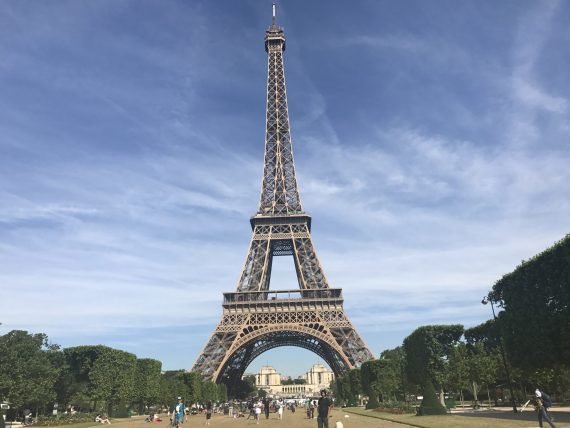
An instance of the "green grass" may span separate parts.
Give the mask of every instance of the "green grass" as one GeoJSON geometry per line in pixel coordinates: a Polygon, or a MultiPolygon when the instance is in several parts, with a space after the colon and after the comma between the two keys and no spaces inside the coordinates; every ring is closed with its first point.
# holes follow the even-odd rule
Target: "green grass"
{"type": "Polygon", "coordinates": [[[418,416],[407,414],[394,414],[362,409],[363,408],[345,408],[344,411],[351,413],[408,425],[420,428],[509,428],[536,427],[536,422],[521,420],[506,420],[493,418],[477,417],[468,417],[456,415],[426,416],[418,416]]]}

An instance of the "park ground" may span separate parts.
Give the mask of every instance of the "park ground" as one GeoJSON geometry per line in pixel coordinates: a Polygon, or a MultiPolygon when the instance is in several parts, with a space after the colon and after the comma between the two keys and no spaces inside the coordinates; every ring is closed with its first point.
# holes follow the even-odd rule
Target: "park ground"
{"type": "MultiPolygon", "coordinates": [[[[431,428],[511,428],[538,427],[535,411],[528,411],[521,415],[503,410],[470,412],[440,416],[396,415],[357,408],[348,409],[333,409],[332,416],[329,420],[329,427],[334,428],[336,421],[342,421],[344,428],[403,428],[408,427],[431,428]]],[[[286,412],[282,421],[278,421],[276,413],[271,413],[268,421],[263,414],[259,422],[259,426],[271,427],[302,428],[316,428],[317,424],[316,419],[308,419],[300,408],[296,413],[286,412]]],[[[155,423],[144,422],[144,417],[135,417],[130,419],[114,420],[110,428],[168,428],[168,417],[163,417],[163,422],[155,423]]],[[[253,419],[240,418],[236,419],[221,415],[214,414],[210,424],[211,428],[222,427],[252,427],[257,426],[253,419]]],[[[570,408],[553,412],[557,428],[570,428],[570,408]]],[[[183,428],[205,427],[206,419],[204,415],[193,415],[184,423],[183,428]]],[[[101,427],[101,424],[92,424],[91,427],[101,427]]],[[[88,424],[82,424],[82,428],[87,428],[88,424]]]]}

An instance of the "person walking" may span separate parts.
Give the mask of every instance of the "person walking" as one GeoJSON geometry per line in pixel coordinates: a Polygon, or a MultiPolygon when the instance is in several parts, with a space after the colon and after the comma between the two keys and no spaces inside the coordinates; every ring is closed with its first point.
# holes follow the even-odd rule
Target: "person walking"
{"type": "Polygon", "coordinates": [[[182,401],[182,397],[178,397],[177,399],[177,403],[173,406],[172,417],[172,425],[176,427],[183,424],[184,418],[184,409],[185,407],[182,401]]]}
{"type": "Polygon", "coordinates": [[[317,403],[317,410],[318,414],[317,417],[317,428],[329,428],[328,421],[330,408],[332,407],[332,401],[327,395],[327,390],[321,390],[321,396],[317,403]]]}
{"type": "Polygon", "coordinates": [[[270,400],[267,398],[265,398],[263,402],[265,417],[266,415],[266,419],[269,419],[270,409],[270,400]]]}
{"type": "Polygon", "coordinates": [[[278,419],[281,420],[282,420],[283,416],[283,410],[284,404],[280,399],[278,403],[277,402],[277,407],[278,419]]]}
{"type": "Polygon", "coordinates": [[[262,402],[260,401],[256,403],[254,407],[256,424],[259,424],[260,417],[262,409],[262,402]]]}
{"type": "Polygon", "coordinates": [[[538,421],[541,428],[543,427],[543,420],[549,424],[551,428],[556,428],[547,410],[552,406],[552,401],[549,395],[542,391],[537,388],[535,391],[536,401],[536,408],[538,412],[538,421]]]}
{"type": "Polygon", "coordinates": [[[205,425],[209,426],[212,415],[212,402],[210,401],[208,401],[206,405],[206,423],[205,425]]]}

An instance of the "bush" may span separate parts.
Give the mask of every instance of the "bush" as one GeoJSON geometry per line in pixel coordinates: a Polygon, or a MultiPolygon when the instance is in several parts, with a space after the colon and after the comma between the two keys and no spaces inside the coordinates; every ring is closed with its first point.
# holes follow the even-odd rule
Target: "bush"
{"type": "Polygon", "coordinates": [[[60,416],[39,416],[37,424],[41,426],[53,426],[74,424],[88,422],[94,422],[96,415],[95,413],[77,413],[74,415],[66,415],[64,414],[60,416]]]}
{"type": "Polygon", "coordinates": [[[389,402],[381,403],[379,407],[375,411],[388,413],[395,414],[411,414],[415,413],[415,409],[410,403],[404,402],[395,401],[393,402],[389,402]]]}

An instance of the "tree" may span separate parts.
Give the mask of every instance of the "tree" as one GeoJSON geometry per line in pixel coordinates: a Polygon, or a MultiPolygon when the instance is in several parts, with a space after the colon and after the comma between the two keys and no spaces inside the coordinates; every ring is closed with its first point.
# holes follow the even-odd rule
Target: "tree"
{"type": "Polygon", "coordinates": [[[255,382],[255,376],[247,376],[238,381],[235,386],[232,390],[233,398],[240,399],[238,400],[243,400],[247,398],[252,396],[256,391],[255,382]]]}
{"type": "Polygon", "coordinates": [[[91,371],[95,362],[99,356],[104,350],[104,346],[78,346],[64,349],[65,370],[62,371],[62,375],[58,383],[61,387],[58,396],[61,403],[65,405],[72,404],[84,406],[99,410],[99,397],[94,391],[95,388],[90,377],[91,371]]]}
{"type": "Polygon", "coordinates": [[[217,396],[218,390],[217,386],[214,382],[210,381],[204,381],[202,385],[202,401],[205,402],[212,401],[216,401],[218,398],[218,394],[217,396]]]}
{"type": "Polygon", "coordinates": [[[448,369],[448,385],[455,390],[459,392],[461,405],[463,406],[464,402],[464,398],[463,391],[469,388],[469,381],[470,377],[467,346],[463,343],[460,343],[451,350],[448,360],[447,371],[448,369]]]}
{"type": "Polygon", "coordinates": [[[93,386],[93,394],[99,399],[107,403],[107,411],[110,416],[124,417],[129,415],[126,410],[126,404],[132,401],[134,394],[135,377],[137,368],[137,360],[135,355],[130,353],[102,346],[101,350],[90,371],[89,376],[93,386]]]}
{"type": "Polygon", "coordinates": [[[217,385],[218,387],[218,399],[223,402],[224,402],[228,401],[227,388],[225,384],[221,383],[217,385]]]}
{"type": "Polygon", "coordinates": [[[157,403],[160,396],[160,383],[162,362],[152,359],[137,359],[136,364],[136,372],[134,386],[134,393],[133,400],[138,404],[139,414],[143,414],[145,411],[147,406],[157,403]]]}
{"type": "Polygon", "coordinates": [[[363,393],[361,380],[360,369],[351,369],[348,373],[348,381],[350,386],[351,400],[356,404],[359,400],[359,396],[363,393]]]}
{"type": "Polygon", "coordinates": [[[162,374],[160,384],[160,401],[165,407],[171,408],[177,397],[180,396],[187,399],[188,393],[188,388],[184,381],[183,376],[187,374],[181,370],[175,371],[167,371],[162,374]]]}
{"type": "Polygon", "coordinates": [[[186,387],[185,398],[188,402],[192,404],[201,402],[205,401],[203,388],[204,384],[202,378],[198,373],[194,372],[184,372],[182,375],[183,380],[186,387]]]}
{"type": "Polygon", "coordinates": [[[486,385],[489,404],[491,400],[490,395],[489,386],[496,380],[499,367],[499,360],[497,354],[488,352],[482,343],[478,343],[468,347],[468,358],[469,372],[473,387],[473,393],[476,406],[478,403],[478,398],[477,394],[482,386],[486,385]]]}
{"type": "Polygon", "coordinates": [[[382,402],[392,399],[396,401],[400,398],[402,402],[406,400],[405,393],[406,378],[405,377],[405,355],[402,347],[398,347],[393,349],[383,351],[380,356],[381,366],[381,375],[375,386],[375,387],[382,402]]]}
{"type": "Polygon", "coordinates": [[[515,366],[530,372],[537,367],[549,368],[570,367],[570,294],[570,235],[567,236],[550,248],[527,261],[523,261],[514,271],[504,276],[495,283],[489,297],[503,308],[498,317],[509,360],[515,366]]]}
{"type": "Polygon", "coordinates": [[[50,401],[54,400],[56,396],[54,387],[59,374],[59,369],[52,364],[52,355],[60,353],[58,345],[50,345],[45,334],[31,334],[26,331],[14,330],[0,337],[0,401],[9,401],[14,409],[26,406],[37,408],[50,401]]]}
{"type": "Polygon", "coordinates": [[[373,409],[379,407],[378,397],[381,393],[379,388],[383,373],[382,372],[383,368],[385,368],[386,364],[380,360],[365,361],[360,368],[361,382],[363,393],[368,396],[368,401],[366,405],[366,409],[373,409]]]}
{"type": "Polygon", "coordinates": [[[434,383],[440,387],[440,399],[443,399],[443,388],[446,373],[445,367],[452,348],[456,346],[463,333],[463,325],[434,325],[420,327],[411,334],[405,338],[403,345],[406,357],[406,373],[411,381],[421,386],[423,393],[423,399],[419,409],[424,414],[446,414],[446,409],[431,391],[435,391],[434,383]]]}

